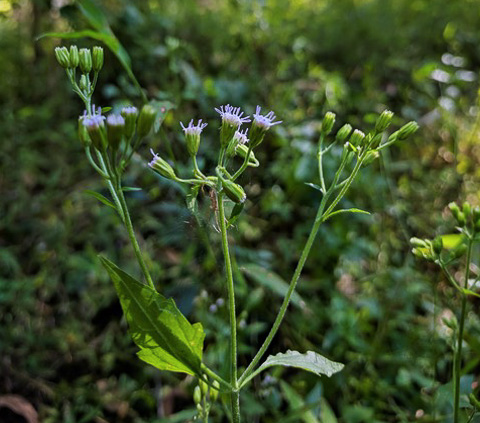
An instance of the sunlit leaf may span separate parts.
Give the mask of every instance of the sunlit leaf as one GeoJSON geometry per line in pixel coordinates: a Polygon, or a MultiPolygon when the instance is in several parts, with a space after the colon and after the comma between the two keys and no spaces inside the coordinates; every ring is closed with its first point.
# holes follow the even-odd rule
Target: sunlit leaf
{"type": "Polygon", "coordinates": [[[357,213],[370,215],[370,213],[366,211],[356,208],[352,208],[348,209],[341,209],[333,212],[323,217],[323,221],[325,221],[331,218],[332,216],[344,213],[357,213]]]}
{"type": "Polygon", "coordinates": [[[99,193],[91,190],[86,190],[83,192],[95,198],[104,204],[114,209],[116,209],[115,205],[109,200],[106,197],[99,193]]]}
{"type": "Polygon", "coordinates": [[[443,247],[447,249],[453,249],[460,245],[463,241],[464,237],[462,234],[447,234],[445,235],[441,235],[441,238],[443,243],[443,247]]]}
{"type": "Polygon", "coordinates": [[[100,257],[115,286],[118,295],[127,321],[129,325],[132,338],[140,349],[138,356],[146,362],[159,369],[185,373],[193,375],[200,374],[203,346],[205,334],[201,323],[190,324],[176,306],[173,299],[167,299],[150,287],[137,281],[106,258],[100,257]]]}

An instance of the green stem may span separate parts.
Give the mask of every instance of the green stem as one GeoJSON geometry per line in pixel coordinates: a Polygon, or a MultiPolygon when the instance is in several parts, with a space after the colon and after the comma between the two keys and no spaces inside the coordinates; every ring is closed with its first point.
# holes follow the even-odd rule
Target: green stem
{"type": "Polygon", "coordinates": [[[117,196],[118,196],[121,208],[123,212],[125,219],[124,223],[126,228],[133,248],[138,262],[140,266],[145,277],[147,283],[151,288],[155,290],[155,287],[152,279],[142,255],[139,245],[136,238],[134,230],[129,213],[125,198],[119,181],[117,187],[115,187],[117,196]]]}
{"type": "Polygon", "coordinates": [[[253,147],[249,146],[244,161],[242,165],[233,176],[232,179],[234,181],[244,172],[248,165],[251,152],[252,152],[252,148],[253,147]]]}
{"type": "Polygon", "coordinates": [[[326,192],[326,186],[324,177],[323,166],[323,149],[324,137],[323,133],[321,133],[319,141],[319,146],[317,156],[318,159],[319,177],[321,185],[320,185],[324,195],[326,192]]]}
{"type": "Polygon", "coordinates": [[[218,197],[218,206],[222,243],[222,248],[225,261],[229,306],[231,343],[230,354],[230,383],[232,387],[231,404],[232,418],[234,423],[240,422],[240,418],[237,375],[237,346],[236,323],[235,300],[233,276],[229,250],[228,239],[224,206],[224,194],[220,193],[218,197]]]}
{"type": "MultiPolygon", "coordinates": [[[[454,356],[454,423],[459,423],[460,419],[459,415],[460,411],[460,387],[461,365],[461,361],[463,341],[463,337],[466,313],[467,295],[463,292],[462,298],[460,318],[456,348],[454,356]]],[[[464,288],[468,290],[468,283],[470,272],[470,265],[473,242],[472,237],[469,237],[466,261],[464,288]]]]}
{"type": "MultiPolygon", "coordinates": [[[[218,381],[221,386],[230,391],[231,391],[232,387],[230,384],[218,375],[204,364],[202,362],[201,367],[202,371],[208,376],[212,379],[218,381]]],[[[204,381],[210,385],[209,381],[206,378],[204,381]]]]}

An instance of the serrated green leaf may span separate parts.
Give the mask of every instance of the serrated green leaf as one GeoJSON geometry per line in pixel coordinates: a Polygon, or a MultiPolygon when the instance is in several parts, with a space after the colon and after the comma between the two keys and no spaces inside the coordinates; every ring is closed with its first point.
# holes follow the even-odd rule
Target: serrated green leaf
{"type": "MultiPolygon", "coordinates": [[[[241,267],[241,270],[258,283],[269,289],[278,295],[279,297],[284,298],[288,290],[289,286],[280,276],[273,272],[265,269],[255,264],[248,264],[241,267]]],[[[292,303],[300,308],[304,308],[306,303],[298,293],[294,292],[291,298],[292,303]]]]}
{"type": "Polygon", "coordinates": [[[319,376],[324,375],[329,377],[343,369],[344,365],[340,363],[332,361],[321,355],[312,351],[308,351],[303,354],[297,351],[286,350],[287,352],[268,357],[265,362],[261,365],[255,373],[257,374],[271,366],[282,366],[299,368],[315,374],[319,376]]]}
{"type": "Polygon", "coordinates": [[[190,324],[176,306],[173,299],[167,299],[150,287],[137,281],[106,258],[100,257],[102,263],[112,279],[121,303],[130,331],[133,340],[141,350],[138,353],[139,358],[159,369],[197,375],[201,374],[201,363],[205,333],[200,323],[190,324]]]}
{"type": "Polygon", "coordinates": [[[86,190],[83,192],[91,196],[92,196],[104,204],[116,210],[114,203],[113,203],[104,196],[101,194],[92,190],[86,190]]]}
{"type": "Polygon", "coordinates": [[[323,217],[323,221],[325,221],[332,217],[332,216],[344,213],[358,213],[370,215],[370,212],[356,208],[351,208],[349,209],[341,209],[333,212],[323,217]]]}

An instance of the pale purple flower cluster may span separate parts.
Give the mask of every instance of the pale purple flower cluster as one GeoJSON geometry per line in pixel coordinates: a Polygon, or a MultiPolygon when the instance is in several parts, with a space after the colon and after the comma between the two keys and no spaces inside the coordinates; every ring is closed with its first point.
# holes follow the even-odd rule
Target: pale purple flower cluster
{"type": "Polygon", "coordinates": [[[261,115],[260,113],[261,111],[261,107],[257,105],[256,109],[256,113],[253,114],[254,119],[254,123],[258,126],[266,130],[270,129],[270,127],[279,124],[283,122],[281,121],[273,122],[277,118],[276,117],[273,111],[271,111],[265,115],[261,115]]]}
{"type": "Polygon", "coordinates": [[[248,129],[246,129],[242,132],[241,130],[237,130],[235,133],[234,138],[235,139],[237,140],[239,144],[247,144],[249,141],[248,136],[247,138],[248,129]]]}
{"type": "Polygon", "coordinates": [[[249,116],[242,117],[245,113],[241,111],[240,107],[234,107],[228,104],[224,106],[220,106],[220,108],[215,108],[215,111],[220,114],[223,122],[233,127],[239,128],[242,123],[247,123],[252,121],[249,116]]]}
{"type": "Polygon", "coordinates": [[[150,151],[153,156],[153,158],[148,164],[149,167],[153,168],[156,162],[156,161],[160,156],[153,151],[153,149],[150,149],[150,151]]]}
{"type": "Polygon", "coordinates": [[[136,107],[132,106],[129,106],[122,108],[121,114],[124,115],[134,115],[136,116],[138,112],[138,110],[136,107]]]}
{"type": "Polygon", "coordinates": [[[181,126],[186,135],[192,135],[199,136],[203,130],[203,129],[209,124],[205,123],[202,124],[202,120],[201,118],[195,126],[193,123],[193,118],[189,123],[187,127],[186,128],[182,122],[179,122],[181,126]]]}

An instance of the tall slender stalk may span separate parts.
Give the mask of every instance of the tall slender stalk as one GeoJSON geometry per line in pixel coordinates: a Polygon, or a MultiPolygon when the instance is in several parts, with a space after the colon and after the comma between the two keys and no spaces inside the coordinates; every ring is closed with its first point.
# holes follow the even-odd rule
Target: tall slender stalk
{"type": "MultiPolygon", "coordinates": [[[[454,423],[459,423],[460,419],[460,388],[461,364],[463,341],[464,327],[465,323],[467,299],[467,293],[462,292],[462,297],[460,317],[457,342],[455,347],[453,372],[454,374],[454,423]]],[[[467,250],[465,275],[464,284],[464,288],[468,290],[468,283],[470,272],[470,265],[473,242],[473,237],[469,235],[467,250]]]]}
{"type": "Polygon", "coordinates": [[[222,249],[225,261],[226,278],[227,282],[228,297],[230,321],[230,383],[232,387],[231,400],[231,405],[232,419],[234,423],[240,423],[239,397],[237,375],[237,345],[236,322],[235,299],[233,276],[232,268],[229,250],[228,237],[225,217],[224,202],[224,196],[222,192],[218,196],[218,204],[219,216],[222,241],[222,249]]]}

